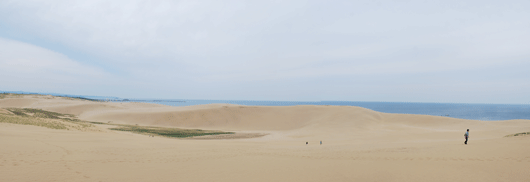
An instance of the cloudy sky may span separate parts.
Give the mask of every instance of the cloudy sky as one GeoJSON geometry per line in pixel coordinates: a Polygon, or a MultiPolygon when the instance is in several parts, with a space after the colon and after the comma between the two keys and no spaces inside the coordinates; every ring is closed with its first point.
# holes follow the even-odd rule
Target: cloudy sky
{"type": "Polygon", "coordinates": [[[468,1],[372,1],[178,1],[152,0],[148,1],[50,0],[28,0],[20,1],[0,0],[0,91],[50,92],[81,95],[115,96],[125,98],[204,99],[277,100],[317,101],[322,100],[476,103],[530,103],[530,1],[490,1],[486,0],[468,1]]]}

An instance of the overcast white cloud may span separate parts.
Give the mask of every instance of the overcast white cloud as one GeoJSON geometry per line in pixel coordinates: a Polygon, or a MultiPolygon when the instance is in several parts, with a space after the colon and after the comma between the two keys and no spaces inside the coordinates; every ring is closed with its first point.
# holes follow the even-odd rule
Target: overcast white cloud
{"type": "Polygon", "coordinates": [[[530,96],[524,92],[530,88],[530,74],[526,73],[530,65],[530,1],[400,1],[163,1],[52,1],[0,1],[0,42],[4,46],[14,44],[25,46],[13,46],[6,55],[0,57],[4,76],[12,78],[12,84],[0,84],[0,90],[14,90],[64,92],[76,92],[70,94],[109,95],[125,97],[142,97],[202,99],[330,100],[434,102],[525,103],[530,103],[530,96]],[[40,78],[50,78],[63,74],[73,74],[87,85],[74,85],[63,77],[49,83],[49,88],[34,84],[26,77],[22,77],[26,72],[39,73],[40,78]],[[24,57],[35,51],[42,56],[24,57]]]}
{"type": "Polygon", "coordinates": [[[85,65],[70,59],[64,55],[41,47],[17,41],[0,38],[0,80],[2,88],[23,89],[41,91],[63,89],[66,91],[79,91],[71,88],[92,85],[97,82],[104,83],[115,78],[101,69],[96,67],[85,65]]]}

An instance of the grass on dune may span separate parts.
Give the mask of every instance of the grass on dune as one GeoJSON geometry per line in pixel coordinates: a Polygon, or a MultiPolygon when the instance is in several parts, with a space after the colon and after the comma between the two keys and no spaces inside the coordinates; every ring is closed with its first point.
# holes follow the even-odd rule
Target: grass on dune
{"type": "Polygon", "coordinates": [[[22,116],[26,116],[31,115],[35,117],[41,118],[58,119],[63,119],[75,116],[68,114],[64,114],[53,112],[43,110],[39,109],[27,108],[9,108],[6,110],[8,110],[16,115],[22,116]]]}
{"type": "Polygon", "coordinates": [[[82,121],[76,118],[72,115],[67,114],[63,114],[39,109],[25,108],[6,108],[6,110],[14,114],[0,114],[0,122],[7,123],[39,126],[54,129],[65,129],[67,130],[72,129],[83,130],[87,128],[94,126],[87,122],[82,121]]]}
{"type": "Polygon", "coordinates": [[[234,132],[227,132],[207,130],[193,129],[166,128],[162,127],[137,126],[127,125],[121,125],[120,127],[116,128],[111,128],[111,130],[124,131],[132,132],[142,134],[156,135],[168,137],[181,138],[191,137],[198,136],[209,135],[230,134],[234,134],[234,132]]]}
{"type": "Polygon", "coordinates": [[[209,135],[230,134],[234,134],[234,132],[228,132],[207,130],[193,129],[166,128],[162,127],[139,126],[135,125],[125,125],[97,122],[88,122],[77,119],[74,115],[58,113],[39,109],[27,108],[5,108],[13,114],[0,114],[0,122],[7,123],[39,126],[54,129],[64,129],[68,130],[70,129],[83,130],[96,124],[110,125],[117,126],[116,128],[110,128],[111,130],[132,132],[142,134],[163,136],[165,137],[182,138],[209,135]]]}
{"type": "Polygon", "coordinates": [[[18,116],[26,116],[24,117],[28,116],[30,115],[28,115],[22,111],[18,109],[6,109],[9,111],[14,114],[18,116]]]}
{"type": "MultiPolygon", "coordinates": [[[[233,132],[228,132],[207,130],[193,129],[166,128],[162,127],[155,127],[132,125],[123,125],[107,123],[82,121],[76,118],[76,116],[68,114],[63,114],[39,109],[27,108],[4,108],[12,114],[0,114],[0,123],[7,123],[39,126],[54,129],[61,129],[70,130],[68,129],[84,130],[93,126],[93,124],[111,125],[118,126],[115,128],[110,128],[111,130],[132,132],[141,134],[154,135],[177,138],[182,138],[198,136],[228,134],[236,134],[233,132]]],[[[0,99],[9,98],[20,98],[28,95],[32,95],[35,97],[42,97],[49,98],[45,96],[37,94],[24,94],[0,93],[0,99]]],[[[68,99],[78,99],[92,101],[101,101],[99,100],[91,99],[80,97],[62,97],[68,99]]]]}
{"type": "Polygon", "coordinates": [[[11,98],[24,98],[24,96],[33,96],[32,98],[50,99],[57,98],[62,98],[70,100],[83,100],[97,102],[103,102],[103,100],[86,98],[84,97],[79,97],[57,96],[51,95],[33,94],[25,94],[7,93],[0,93],[0,99],[11,98]]]}
{"type": "Polygon", "coordinates": [[[0,99],[9,98],[20,98],[24,96],[23,94],[6,93],[5,93],[0,93],[0,99]]]}
{"type": "Polygon", "coordinates": [[[523,136],[530,135],[530,132],[520,132],[522,133],[518,133],[504,136],[506,137],[521,136],[523,136]]]}
{"type": "Polygon", "coordinates": [[[40,118],[28,117],[24,117],[13,115],[0,114],[0,123],[7,123],[16,124],[27,125],[31,125],[49,128],[54,129],[63,129],[67,130],[68,128],[66,124],[59,121],[47,120],[42,119],[40,118]]]}

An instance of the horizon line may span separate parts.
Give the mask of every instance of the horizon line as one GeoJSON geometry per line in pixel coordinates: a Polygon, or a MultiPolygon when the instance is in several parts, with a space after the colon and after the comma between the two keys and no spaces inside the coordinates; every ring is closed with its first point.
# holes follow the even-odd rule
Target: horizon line
{"type": "Polygon", "coordinates": [[[164,101],[173,101],[177,100],[182,101],[236,101],[259,102],[308,102],[306,103],[315,102],[352,102],[375,103],[408,103],[415,104],[413,103],[424,104],[474,104],[497,105],[530,105],[530,102],[526,103],[517,103],[519,104],[511,103],[474,103],[452,102],[418,102],[396,101],[362,101],[340,100],[326,100],[304,101],[298,101],[276,100],[252,100],[230,99],[172,99],[150,98],[125,98],[113,96],[106,96],[84,95],[66,94],[46,92],[37,92],[15,91],[4,91],[0,90],[0,94],[12,94],[35,95],[49,95],[59,97],[72,97],[70,98],[78,97],[85,98],[85,99],[102,101],[109,100],[113,100],[117,101],[119,100],[124,101],[125,99],[130,102],[131,101],[149,101],[156,102],[157,100],[164,101]],[[87,97],[100,97],[105,99],[93,99],[87,97]]]}

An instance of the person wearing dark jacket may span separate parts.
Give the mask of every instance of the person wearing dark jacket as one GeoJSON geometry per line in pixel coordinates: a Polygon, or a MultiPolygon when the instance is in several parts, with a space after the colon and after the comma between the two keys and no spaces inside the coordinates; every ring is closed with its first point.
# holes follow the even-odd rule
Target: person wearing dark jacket
{"type": "Polygon", "coordinates": [[[464,133],[465,139],[465,140],[464,144],[468,145],[467,144],[469,136],[469,130],[468,128],[465,134],[464,133]]]}

